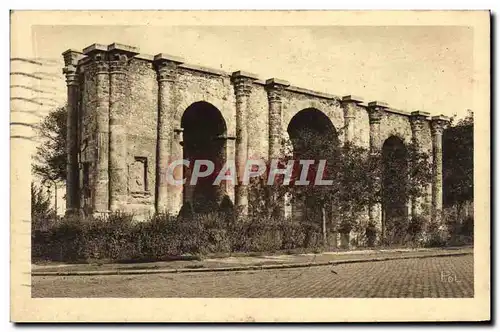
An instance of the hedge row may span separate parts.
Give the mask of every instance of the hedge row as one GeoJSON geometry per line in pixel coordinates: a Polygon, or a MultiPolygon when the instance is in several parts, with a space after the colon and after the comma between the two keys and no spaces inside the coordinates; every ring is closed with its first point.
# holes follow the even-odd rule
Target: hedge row
{"type": "Polygon", "coordinates": [[[209,253],[260,252],[302,248],[317,248],[322,244],[321,228],[281,219],[266,218],[235,220],[219,213],[197,215],[188,219],[158,216],[144,222],[133,223],[130,217],[124,216],[101,219],[64,219],[49,229],[32,231],[32,256],[34,260],[73,261],[99,259],[108,259],[116,261],[145,260],[161,260],[186,254],[201,255],[209,253]]]}
{"type": "MultiPolygon", "coordinates": [[[[237,219],[231,214],[218,212],[207,214],[196,214],[183,217],[156,216],[144,222],[133,222],[131,216],[120,214],[111,215],[106,218],[65,218],[49,225],[43,220],[34,220],[32,234],[32,260],[37,261],[44,260],[73,262],[94,260],[132,261],[163,260],[184,255],[203,255],[211,253],[258,252],[273,252],[281,250],[302,249],[309,251],[315,251],[324,246],[321,226],[312,222],[300,222],[272,217],[252,217],[237,219]]],[[[385,246],[435,246],[471,244],[473,236],[473,218],[458,222],[444,230],[438,225],[430,224],[425,227],[426,231],[422,233],[424,221],[419,218],[395,225],[392,230],[387,230],[385,240],[377,244],[385,246]]],[[[358,227],[351,232],[350,245],[354,247],[373,246],[377,231],[372,227],[362,228],[358,227]]],[[[338,245],[337,241],[332,239],[333,230],[329,229],[327,237],[331,247],[338,245]]]]}

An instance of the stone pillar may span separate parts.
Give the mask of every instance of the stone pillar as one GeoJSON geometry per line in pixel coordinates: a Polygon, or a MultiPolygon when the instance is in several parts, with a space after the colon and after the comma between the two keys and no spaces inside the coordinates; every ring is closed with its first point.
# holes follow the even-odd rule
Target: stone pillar
{"type": "Polygon", "coordinates": [[[380,124],[384,111],[388,107],[386,103],[378,101],[368,102],[368,106],[367,108],[369,116],[370,130],[370,151],[378,153],[381,151],[383,142],[382,142],[380,130],[380,124]]]}
{"type": "MultiPolygon", "coordinates": [[[[355,122],[356,113],[358,110],[358,105],[363,102],[361,98],[350,95],[342,96],[341,105],[343,109],[344,117],[344,146],[350,144],[354,144],[355,134],[355,122]]],[[[337,207],[333,207],[330,216],[332,219],[330,223],[335,231],[337,229],[342,219],[340,211],[337,207]]],[[[339,247],[338,240],[339,236],[338,230],[331,234],[329,242],[332,245],[336,248],[339,247]]],[[[344,242],[349,242],[349,240],[345,241],[346,238],[344,238],[344,242]]]]}
{"type": "MultiPolygon", "coordinates": [[[[231,159],[235,158],[236,152],[236,137],[232,136],[228,136],[227,135],[225,148],[226,152],[226,161],[230,161],[231,159]]],[[[235,189],[236,185],[237,184],[232,181],[225,181],[225,191],[227,195],[228,195],[232,202],[236,202],[235,193],[235,189]]]]}
{"type": "Polygon", "coordinates": [[[249,97],[251,93],[253,81],[257,78],[254,75],[240,71],[232,73],[232,79],[236,100],[236,133],[235,156],[235,162],[237,173],[237,183],[235,189],[235,203],[238,212],[244,215],[248,215],[248,186],[243,183],[243,177],[248,157],[248,123],[249,101],[249,97]]]}
{"type": "Polygon", "coordinates": [[[433,151],[433,166],[432,189],[432,220],[440,225],[443,222],[442,217],[443,193],[443,187],[442,144],[443,132],[450,119],[442,115],[432,117],[431,122],[431,128],[433,151]]]}
{"type": "Polygon", "coordinates": [[[98,214],[107,213],[109,210],[109,68],[107,52],[107,46],[98,44],[94,44],[84,49],[84,53],[90,58],[90,75],[94,75],[96,93],[95,98],[96,130],[96,135],[97,139],[96,143],[97,151],[95,164],[94,168],[95,180],[92,186],[92,211],[98,214]]]}
{"type": "Polygon", "coordinates": [[[155,207],[157,213],[167,213],[169,204],[168,190],[176,191],[173,184],[169,185],[167,179],[167,171],[169,163],[174,160],[169,160],[170,154],[171,139],[173,134],[172,121],[175,108],[173,92],[177,73],[177,66],[183,62],[182,59],[162,54],[157,54],[154,58],[154,63],[156,67],[158,82],[158,109],[157,132],[156,180],[156,188],[155,207]]]}
{"type": "Polygon", "coordinates": [[[342,107],[344,111],[344,121],[345,139],[345,143],[353,143],[355,136],[355,129],[354,122],[356,115],[357,110],[359,106],[357,105],[363,102],[361,98],[349,95],[342,97],[342,107]]]}
{"type": "MultiPolygon", "coordinates": [[[[430,114],[426,112],[418,111],[413,111],[410,116],[410,121],[412,133],[412,139],[414,147],[416,153],[422,153],[426,152],[425,132],[430,114]]],[[[428,196],[429,188],[424,188],[423,193],[420,197],[412,197],[411,208],[411,212],[412,218],[423,217],[428,222],[429,217],[427,208],[426,208],[429,202],[428,196]]]]}
{"type": "Polygon", "coordinates": [[[66,76],[67,90],[67,138],[66,136],[67,144],[66,150],[67,156],[67,167],[66,190],[66,214],[78,213],[79,208],[79,176],[78,153],[79,149],[78,134],[78,119],[79,115],[78,108],[79,89],[77,69],[77,62],[82,57],[82,53],[74,50],[67,50],[63,54],[65,65],[63,72],[66,76]]]}
{"type": "Polygon", "coordinates": [[[136,48],[117,44],[112,44],[108,46],[108,53],[110,69],[109,76],[110,83],[109,112],[109,208],[111,212],[121,211],[126,203],[128,191],[127,176],[127,148],[126,125],[124,118],[126,113],[127,83],[127,75],[129,59],[138,53],[136,48]]]}
{"type": "MultiPolygon", "coordinates": [[[[380,123],[387,104],[377,101],[369,102],[367,109],[369,115],[370,131],[370,151],[373,155],[381,154],[382,144],[380,129],[380,123]]],[[[382,217],[382,207],[380,203],[375,203],[375,202],[369,205],[369,220],[379,231],[379,241],[383,239],[385,235],[385,229],[382,217]]],[[[375,181],[378,187],[373,190],[380,190],[381,184],[381,179],[379,176],[375,181]]],[[[383,169],[381,163],[379,166],[379,170],[383,169]]]]}
{"type": "Polygon", "coordinates": [[[290,84],[286,81],[272,78],[267,80],[266,81],[266,90],[268,95],[269,113],[269,161],[281,157],[282,121],[282,91],[290,84]]]}
{"type": "MultiPolygon", "coordinates": [[[[168,189],[169,197],[169,208],[168,212],[173,215],[177,215],[182,207],[183,201],[183,184],[177,185],[169,185],[168,189]]],[[[179,160],[183,159],[183,128],[175,128],[173,131],[173,138],[171,144],[171,150],[170,157],[171,161],[179,160]]],[[[173,175],[174,179],[179,180],[183,180],[184,174],[183,165],[178,165],[173,171],[173,175]]]]}
{"type": "MultiPolygon", "coordinates": [[[[278,159],[282,158],[282,146],[281,142],[282,138],[282,92],[290,84],[286,81],[272,78],[267,80],[266,81],[266,89],[268,97],[269,112],[268,119],[269,132],[268,139],[269,148],[268,151],[268,161],[270,164],[273,159],[278,159]]],[[[276,197],[271,197],[270,207],[274,205],[272,202],[278,202],[278,210],[270,211],[274,214],[278,214],[281,216],[285,216],[285,199],[279,203],[276,197]]]]}

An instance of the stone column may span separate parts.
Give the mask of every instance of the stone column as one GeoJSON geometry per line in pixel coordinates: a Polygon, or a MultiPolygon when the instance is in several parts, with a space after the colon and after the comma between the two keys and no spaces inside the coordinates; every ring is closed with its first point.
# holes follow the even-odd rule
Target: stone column
{"type": "Polygon", "coordinates": [[[449,118],[442,115],[432,117],[431,122],[431,128],[433,151],[433,167],[432,190],[432,220],[440,225],[443,222],[442,217],[443,193],[443,188],[442,143],[442,136],[445,128],[449,122],[449,118]]]}
{"type": "Polygon", "coordinates": [[[154,62],[157,71],[158,85],[158,109],[157,132],[156,180],[156,190],[155,207],[157,213],[168,213],[168,192],[169,188],[174,192],[175,190],[174,185],[169,185],[167,179],[167,171],[169,163],[174,160],[169,160],[171,140],[173,134],[172,121],[175,108],[173,91],[175,84],[177,72],[177,66],[183,62],[180,58],[170,56],[163,54],[157,54],[154,58],[154,62]]]}
{"type": "Polygon", "coordinates": [[[345,143],[353,143],[355,135],[355,130],[354,121],[356,116],[356,112],[359,106],[357,105],[363,102],[361,98],[349,95],[342,97],[342,107],[344,111],[344,121],[345,139],[345,143]]]}
{"type": "Polygon", "coordinates": [[[269,113],[269,161],[276,159],[281,157],[282,121],[282,91],[290,84],[286,81],[274,78],[266,80],[266,90],[268,95],[269,113]]]}
{"type": "Polygon", "coordinates": [[[244,215],[248,215],[248,186],[243,183],[243,177],[248,157],[248,123],[249,101],[249,97],[251,93],[253,81],[257,78],[254,75],[240,71],[232,73],[232,82],[234,86],[234,90],[236,99],[236,127],[235,162],[237,173],[237,183],[235,189],[235,203],[238,212],[244,215]]]}
{"type": "Polygon", "coordinates": [[[63,54],[65,65],[63,72],[66,76],[67,90],[67,138],[66,136],[67,144],[66,150],[67,156],[67,167],[66,190],[66,214],[78,213],[79,208],[79,176],[78,153],[79,149],[78,134],[78,118],[79,114],[78,109],[79,87],[77,69],[77,62],[82,57],[82,53],[74,50],[67,50],[63,54]]]}
{"type": "MultiPolygon", "coordinates": [[[[274,78],[270,79],[266,80],[266,89],[268,97],[269,112],[268,119],[269,133],[268,137],[269,145],[268,154],[269,164],[274,159],[278,159],[282,158],[282,146],[281,142],[282,138],[282,94],[284,89],[290,85],[287,81],[274,78]]],[[[279,202],[278,209],[270,212],[284,216],[285,214],[285,201],[283,198],[283,202],[279,202]]],[[[277,202],[277,197],[272,197],[269,205],[273,206],[272,202],[277,202]]]]}
{"type": "MultiPolygon", "coordinates": [[[[425,153],[426,151],[425,133],[427,126],[428,119],[430,115],[429,112],[415,111],[410,114],[410,121],[412,133],[412,139],[414,147],[416,153],[425,153]]],[[[428,211],[426,207],[428,204],[428,197],[429,187],[424,188],[424,193],[419,197],[413,197],[411,204],[411,212],[412,218],[422,217],[427,220],[429,218],[428,211]]]]}
{"type": "Polygon", "coordinates": [[[382,148],[382,143],[380,129],[380,124],[384,111],[388,107],[386,103],[378,101],[369,102],[367,108],[369,116],[370,130],[370,149],[372,152],[379,153],[382,148]]]}
{"type": "Polygon", "coordinates": [[[126,202],[128,191],[127,176],[127,167],[128,163],[127,152],[126,121],[125,123],[127,88],[127,79],[128,65],[130,58],[139,53],[136,48],[123,45],[112,44],[108,46],[108,53],[110,69],[109,76],[110,84],[109,95],[109,155],[109,208],[111,212],[122,210],[126,202]]]}
{"type": "MultiPolygon", "coordinates": [[[[226,141],[226,161],[228,161],[235,157],[236,153],[236,137],[232,136],[227,136],[226,141]]],[[[232,181],[225,181],[225,191],[227,195],[228,195],[232,202],[236,202],[235,193],[235,189],[236,185],[237,184],[232,181]]]]}
{"type": "MultiPolygon", "coordinates": [[[[358,105],[363,102],[361,98],[350,95],[342,96],[341,105],[343,109],[344,117],[344,146],[350,144],[354,144],[355,134],[355,122],[356,113],[358,110],[358,105]]],[[[330,222],[334,229],[337,229],[340,223],[341,218],[341,214],[337,206],[332,209],[331,216],[332,220],[330,222]]],[[[340,234],[336,231],[330,235],[330,242],[335,248],[339,247],[338,239],[340,234]]]]}
{"type": "Polygon", "coordinates": [[[92,79],[90,75],[93,75],[95,82],[95,103],[96,125],[96,145],[97,149],[96,158],[94,169],[95,180],[92,186],[92,211],[98,214],[107,213],[109,210],[109,68],[107,52],[107,46],[98,44],[94,44],[84,49],[84,53],[90,58],[90,73],[87,79],[92,79]]]}
{"type": "MultiPolygon", "coordinates": [[[[169,203],[169,207],[168,212],[173,215],[177,215],[182,207],[183,201],[183,184],[177,185],[168,185],[169,203]]],[[[183,128],[174,128],[173,131],[173,138],[171,142],[171,151],[170,156],[171,162],[177,160],[182,160],[184,155],[183,152],[183,128]]],[[[173,175],[174,179],[178,180],[182,180],[184,176],[183,165],[178,165],[173,171],[173,175]]]]}
{"type": "MultiPolygon", "coordinates": [[[[380,123],[387,104],[377,101],[369,102],[367,109],[369,115],[370,131],[370,152],[374,155],[381,155],[382,143],[380,129],[380,123]]],[[[380,232],[379,241],[385,237],[385,228],[382,219],[382,208],[380,203],[375,203],[375,202],[369,205],[369,220],[380,232]]],[[[378,187],[373,190],[380,190],[381,184],[381,178],[379,177],[374,181],[378,187]]],[[[381,163],[379,166],[379,170],[383,169],[381,163]]]]}

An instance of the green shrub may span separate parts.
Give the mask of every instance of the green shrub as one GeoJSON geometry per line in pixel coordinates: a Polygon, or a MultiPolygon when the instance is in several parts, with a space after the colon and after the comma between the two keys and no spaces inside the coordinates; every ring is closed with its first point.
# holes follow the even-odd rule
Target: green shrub
{"type": "Polygon", "coordinates": [[[472,216],[468,216],[462,221],[460,229],[460,235],[464,236],[468,236],[473,238],[474,234],[474,217],[472,216]]]}
{"type": "Polygon", "coordinates": [[[373,223],[369,223],[366,227],[365,232],[366,241],[366,245],[369,247],[373,247],[375,244],[377,234],[377,230],[375,225],[373,223]]]}
{"type": "Polygon", "coordinates": [[[410,236],[411,240],[413,240],[421,233],[426,222],[425,218],[422,216],[414,216],[416,217],[412,217],[409,223],[407,230],[408,235],[410,236]]]}
{"type": "Polygon", "coordinates": [[[251,219],[246,225],[246,235],[249,239],[248,243],[249,245],[245,251],[253,251],[257,252],[274,251],[281,249],[282,241],[280,229],[279,225],[280,221],[268,216],[267,218],[251,219]]]}
{"type": "Polygon", "coordinates": [[[321,225],[310,220],[307,220],[302,223],[302,227],[304,234],[304,240],[303,247],[313,249],[313,251],[317,251],[324,245],[322,232],[321,225]]]}
{"type": "Polygon", "coordinates": [[[83,228],[77,223],[72,220],[64,220],[60,225],[55,228],[55,232],[51,233],[51,242],[55,244],[56,250],[58,249],[61,259],[74,261],[79,260],[85,257],[85,241],[83,228]]]}
{"type": "Polygon", "coordinates": [[[305,235],[304,229],[302,224],[296,221],[290,220],[285,220],[279,224],[282,235],[282,249],[292,249],[304,247],[305,235]]]}
{"type": "Polygon", "coordinates": [[[474,220],[473,216],[469,216],[461,220],[455,220],[453,227],[451,236],[450,245],[457,246],[465,245],[469,245],[473,244],[474,240],[474,220]]]}
{"type": "MultiPolygon", "coordinates": [[[[189,205],[185,205],[181,214],[176,217],[158,214],[143,222],[134,222],[129,214],[117,213],[99,218],[74,216],[63,218],[46,229],[32,229],[32,261],[42,260],[65,261],[73,262],[95,260],[128,261],[142,261],[165,260],[179,257],[183,255],[205,255],[211,253],[254,252],[274,252],[280,250],[288,251],[301,248],[316,252],[324,249],[325,245],[321,226],[317,221],[307,220],[301,222],[277,216],[252,216],[236,218],[232,208],[228,206],[215,212],[203,213],[194,213],[189,205]]],[[[438,246],[446,243],[437,225],[430,225],[423,236],[422,229],[423,218],[411,220],[406,230],[413,241],[429,246],[438,246]]],[[[374,225],[368,225],[360,229],[360,233],[354,233],[351,239],[355,245],[373,245],[377,230],[374,225]]],[[[473,218],[462,222],[462,233],[473,234],[473,218]]],[[[336,229],[345,231],[350,224],[336,229]]],[[[328,229],[329,234],[334,229],[328,229]]]]}
{"type": "Polygon", "coordinates": [[[137,241],[138,245],[138,252],[151,259],[158,258],[163,258],[171,256],[177,256],[181,255],[181,245],[179,237],[177,235],[179,231],[178,229],[179,218],[175,218],[167,215],[155,215],[150,221],[137,224],[135,229],[136,237],[141,241],[137,241]]]}
{"type": "Polygon", "coordinates": [[[448,238],[443,225],[439,225],[439,224],[435,222],[431,222],[427,227],[427,237],[424,243],[425,247],[441,247],[447,244],[447,242],[448,238]]]}

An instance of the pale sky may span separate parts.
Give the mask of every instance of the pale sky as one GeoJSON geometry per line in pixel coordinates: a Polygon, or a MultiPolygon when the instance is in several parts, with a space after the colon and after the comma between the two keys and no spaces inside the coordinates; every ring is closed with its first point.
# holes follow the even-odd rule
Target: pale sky
{"type": "MultiPolygon", "coordinates": [[[[114,42],[136,46],[145,54],[166,53],[183,57],[187,63],[196,64],[230,72],[240,70],[253,72],[263,79],[274,77],[287,80],[293,85],[309,89],[341,96],[350,94],[360,96],[366,101],[378,100],[387,102],[391,107],[408,111],[420,110],[435,114],[466,116],[468,108],[473,108],[473,28],[465,26],[271,26],[153,26],[39,25],[31,27],[31,49],[24,47],[12,48],[11,58],[36,58],[39,64],[35,64],[24,61],[11,61],[11,72],[32,73],[44,79],[36,79],[21,75],[11,75],[11,123],[37,123],[57,105],[64,105],[66,98],[66,86],[62,71],[63,63],[61,53],[70,48],[81,49],[94,43],[109,44],[114,42]],[[44,92],[31,92],[22,86],[31,86],[44,92]]],[[[29,127],[22,125],[11,125],[11,137],[27,138],[34,144],[25,146],[31,155],[34,151],[35,143],[34,133],[29,127]]]]}
{"type": "Polygon", "coordinates": [[[351,94],[362,97],[366,101],[379,100],[387,102],[392,107],[409,111],[418,110],[427,111],[432,114],[465,115],[467,108],[472,108],[473,54],[473,28],[462,26],[315,26],[308,27],[272,26],[172,26],[162,27],[140,26],[33,26],[33,52],[36,57],[61,59],[61,53],[69,48],[81,49],[93,43],[107,44],[115,42],[136,46],[145,54],[165,53],[184,57],[186,62],[229,71],[243,70],[255,73],[262,79],[275,77],[287,80],[293,85],[340,96],[351,94]]]}

